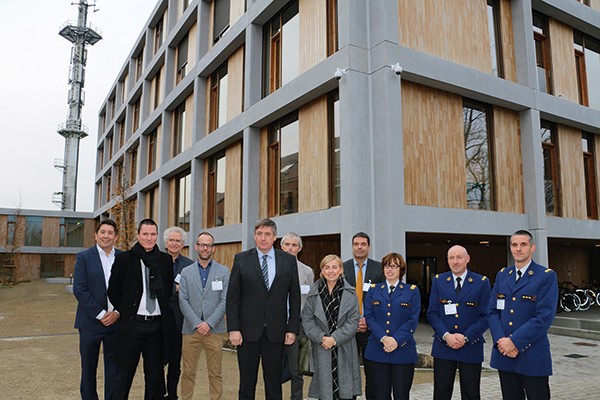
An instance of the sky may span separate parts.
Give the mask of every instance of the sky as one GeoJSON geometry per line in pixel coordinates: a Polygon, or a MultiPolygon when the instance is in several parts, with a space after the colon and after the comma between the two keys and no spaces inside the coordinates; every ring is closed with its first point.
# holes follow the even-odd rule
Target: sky
{"type": "MultiPolygon", "coordinates": [[[[72,44],[57,33],[67,20],[77,22],[79,0],[0,0],[0,109],[0,207],[47,210],[61,209],[51,201],[53,193],[62,191],[62,173],[53,167],[55,159],[64,159],[64,138],[57,133],[58,125],[66,122],[68,112],[67,97],[69,88],[68,77],[72,44]]],[[[96,12],[90,7],[87,20],[97,28],[103,39],[92,46],[87,46],[88,52],[84,92],[85,103],[82,114],[82,122],[89,128],[89,136],[80,141],[76,211],[93,211],[95,164],[99,109],[156,4],[158,0],[96,0],[96,12]]],[[[89,5],[95,0],[88,0],[89,5]]]]}

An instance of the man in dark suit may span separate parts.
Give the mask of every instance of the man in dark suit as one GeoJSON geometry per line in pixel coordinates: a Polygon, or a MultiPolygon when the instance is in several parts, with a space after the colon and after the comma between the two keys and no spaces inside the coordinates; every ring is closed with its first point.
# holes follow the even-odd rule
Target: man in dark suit
{"type": "Polygon", "coordinates": [[[535,247],[531,233],[526,230],[519,230],[512,234],[510,241],[510,249],[515,262],[514,266],[503,268],[497,273],[488,308],[488,323],[494,343],[491,356],[490,365],[498,370],[503,400],[545,400],[550,399],[549,377],[552,373],[552,364],[549,341],[547,333],[555,317],[558,299],[557,273],[536,263],[532,259],[535,247]]]}
{"type": "Polygon", "coordinates": [[[163,234],[166,250],[173,260],[172,271],[174,282],[170,304],[171,312],[173,313],[174,321],[172,328],[172,334],[171,355],[168,362],[168,366],[165,398],[175,400],[178,398],[177,393],[177,389],[181,371],[182,331],[183,317],[179,305],[179,280],[181,272],[186,267],[194,263],[194,261],[180,254],[184,246],[187,236],[186,232],[180,227],[174,226],[166,229],[163,234]]]}
{"type": "Polygon", "coordinates": [[[459,369],[461,400],[480,400],[480,381],[482,364],[484,357],[483,350],[484,344],[483,333],[488,329],[487,312],[491,291],[489,281],[486,277],[466,269],[471,257],[463,246],[455,245],[448,250],[447,259],[450,271],[435,275],[432,284],[427,317],[434,331],[432,354],[434,358],[434,400],[451,400],[457,367],[459,369]]]}
{"type": "Polygon", "coordinates": [[[228,288],[226,305],[227,327],[231,344],[237,347],[240,376],[239,399],[247,400],[254,399],[259,362],[262,358],[263,373],[266,399],[282,400],[282,370],[283,346],[293,344],[299,331],[300,305],[300,291],[296,259],[292,255],[273,248],[277,235],[277,226],[271,219],[261,219],[255,224],[254,235],[256,247],[235,255],[228,288]]]}
{"type": "Polygon", "coordinates": [[[356,337],[360,357],[362,357],[365,375],[365,392],[367,400],[372,400],[376,397],[372,380],[371,367],[371,362],[363,357],[370,332],[367,325],[364,314],[363,302],[370,287],[385,280],[382,270],[380,262],[368,258],[370,247],[370,237],[364,232],[358,232],[353,236],[352,241],[353,258],[344,262],[344,276],[348,283],[356,288],[356,292],[359,303],[359,325],[356,337]]]}
{"type": "Polygon", "coordinates": [[[173,284],[172,267],[172,258],[159,250],[157,245],[158,229],[156,223],[150,219],[144,219],[139,223],[137,241],[132,250],[116,255],[109,283],[108,294],[111,302],[120,314],[117,329],[117,341],[116,358],[119,368],[112,399],[119,400],[127,400],[141,354],[144,361],[145,395],[144,399],[153,400],[164,396],[164,376],[163,365],[169,360],[173,315],[169,307],[173,284]]]}
{"type": "Polygon", "coordinates": [[[80,341],[81,373],[80,392],[82,400],[97,400],[96,376],[100,347],[102,343],[104,363],[104,399],[111,399],[117,368],[113,358],[116,344],[116,323],[118,319],[118,315],[108,300],[107,293],[108,282],[115,256],[119,251],[115,250],[114,246],[117,236],[117,225],[112,219],[105,219],[98,224],[94,236],[96,245],[77,254],[73,278],[73,292],[78,302],[75,323],[75,328],[79,330],[80,341]]]}

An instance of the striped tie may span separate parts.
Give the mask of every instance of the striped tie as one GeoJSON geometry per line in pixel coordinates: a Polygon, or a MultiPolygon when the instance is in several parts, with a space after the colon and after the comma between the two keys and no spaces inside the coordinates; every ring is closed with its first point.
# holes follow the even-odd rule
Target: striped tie
{"type": "Polygon", "coordinates": [[[266,288],[269,289],[269,281],[268,266],[267,259],[268,255],[263,255],[261,267],[262,272],[266,288]]]}

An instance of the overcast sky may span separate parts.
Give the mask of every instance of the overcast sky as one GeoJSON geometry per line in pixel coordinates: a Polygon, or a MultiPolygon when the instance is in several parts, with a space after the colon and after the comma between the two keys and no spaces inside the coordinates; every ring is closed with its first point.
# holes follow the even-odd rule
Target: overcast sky
{"type": "MultiPolygon", "coordinates": [[[[76,21],[78,15],[77,0],[0,0],[0,141],[0,207],[14,208],[19,205],[25,209],[60,210],[51,200],[52,193],[62,191],[62,175],[54,166],[54,159],[64,159],[64,138],[57,133],[58,124],[65,123],[68,112],[67,98],[71,43],[58,35],[59,29],[67,20],[76,21]]],[[[89,136],[80,141],[79,168],[76,207],[77,211],[93,211],[95,161],[96,153],[98,111],[125,60],[158,0],[96,0],[97,12],[88,11],[88,19],[102,34],[103,39],[94,45],[89,46],[85,79],[85,104],[83,108],[83,124],[89,128],[89,136]]]]}

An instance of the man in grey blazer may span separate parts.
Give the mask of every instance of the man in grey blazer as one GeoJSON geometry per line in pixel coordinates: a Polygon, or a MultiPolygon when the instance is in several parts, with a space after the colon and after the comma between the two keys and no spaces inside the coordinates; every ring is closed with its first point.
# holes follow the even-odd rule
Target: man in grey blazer
{"type": "Polygon", "coordinates": [[[203,349],[206,354],[210,399],[215,400],[222,398],[223,379],[222,374],[222,348],[224,334],[226,330],[224,318],[226,307],[226,299],[230,273],[228,268],[212,259],[215,251],[214,238],[209,232],[201,232],[196,239],[195,248],[199,257],[195,263],[182,270],[179,282],[179,306],[184,318],[182,330],[183,336],[181,388],[181,399],[186,400],[192,399],[199,356],[203,349]]]}
{"type": "MultiPolygon", "coordinates": [[[[302,249],[302,240],[300,236],[293,232],[289,232],[282,237],[281,242],[281,246],[282,250],[296,257],[298,270],[301,298],[301,309],[303,308],[310,288],[314,281],[314,272],[312,268],[297,259],[298,254],[302,249]]],[[[284,351],[287,355],[289,368],[291,377],[291,385],[290,400],[303,400],[303,383],[304,385],[303,375],[299,373],[299,366],[298,362],[299,352],[299,340],[305,335],[300,324],[300,333],[298,339],[292,344],[284,347],[284,351]]]]}

